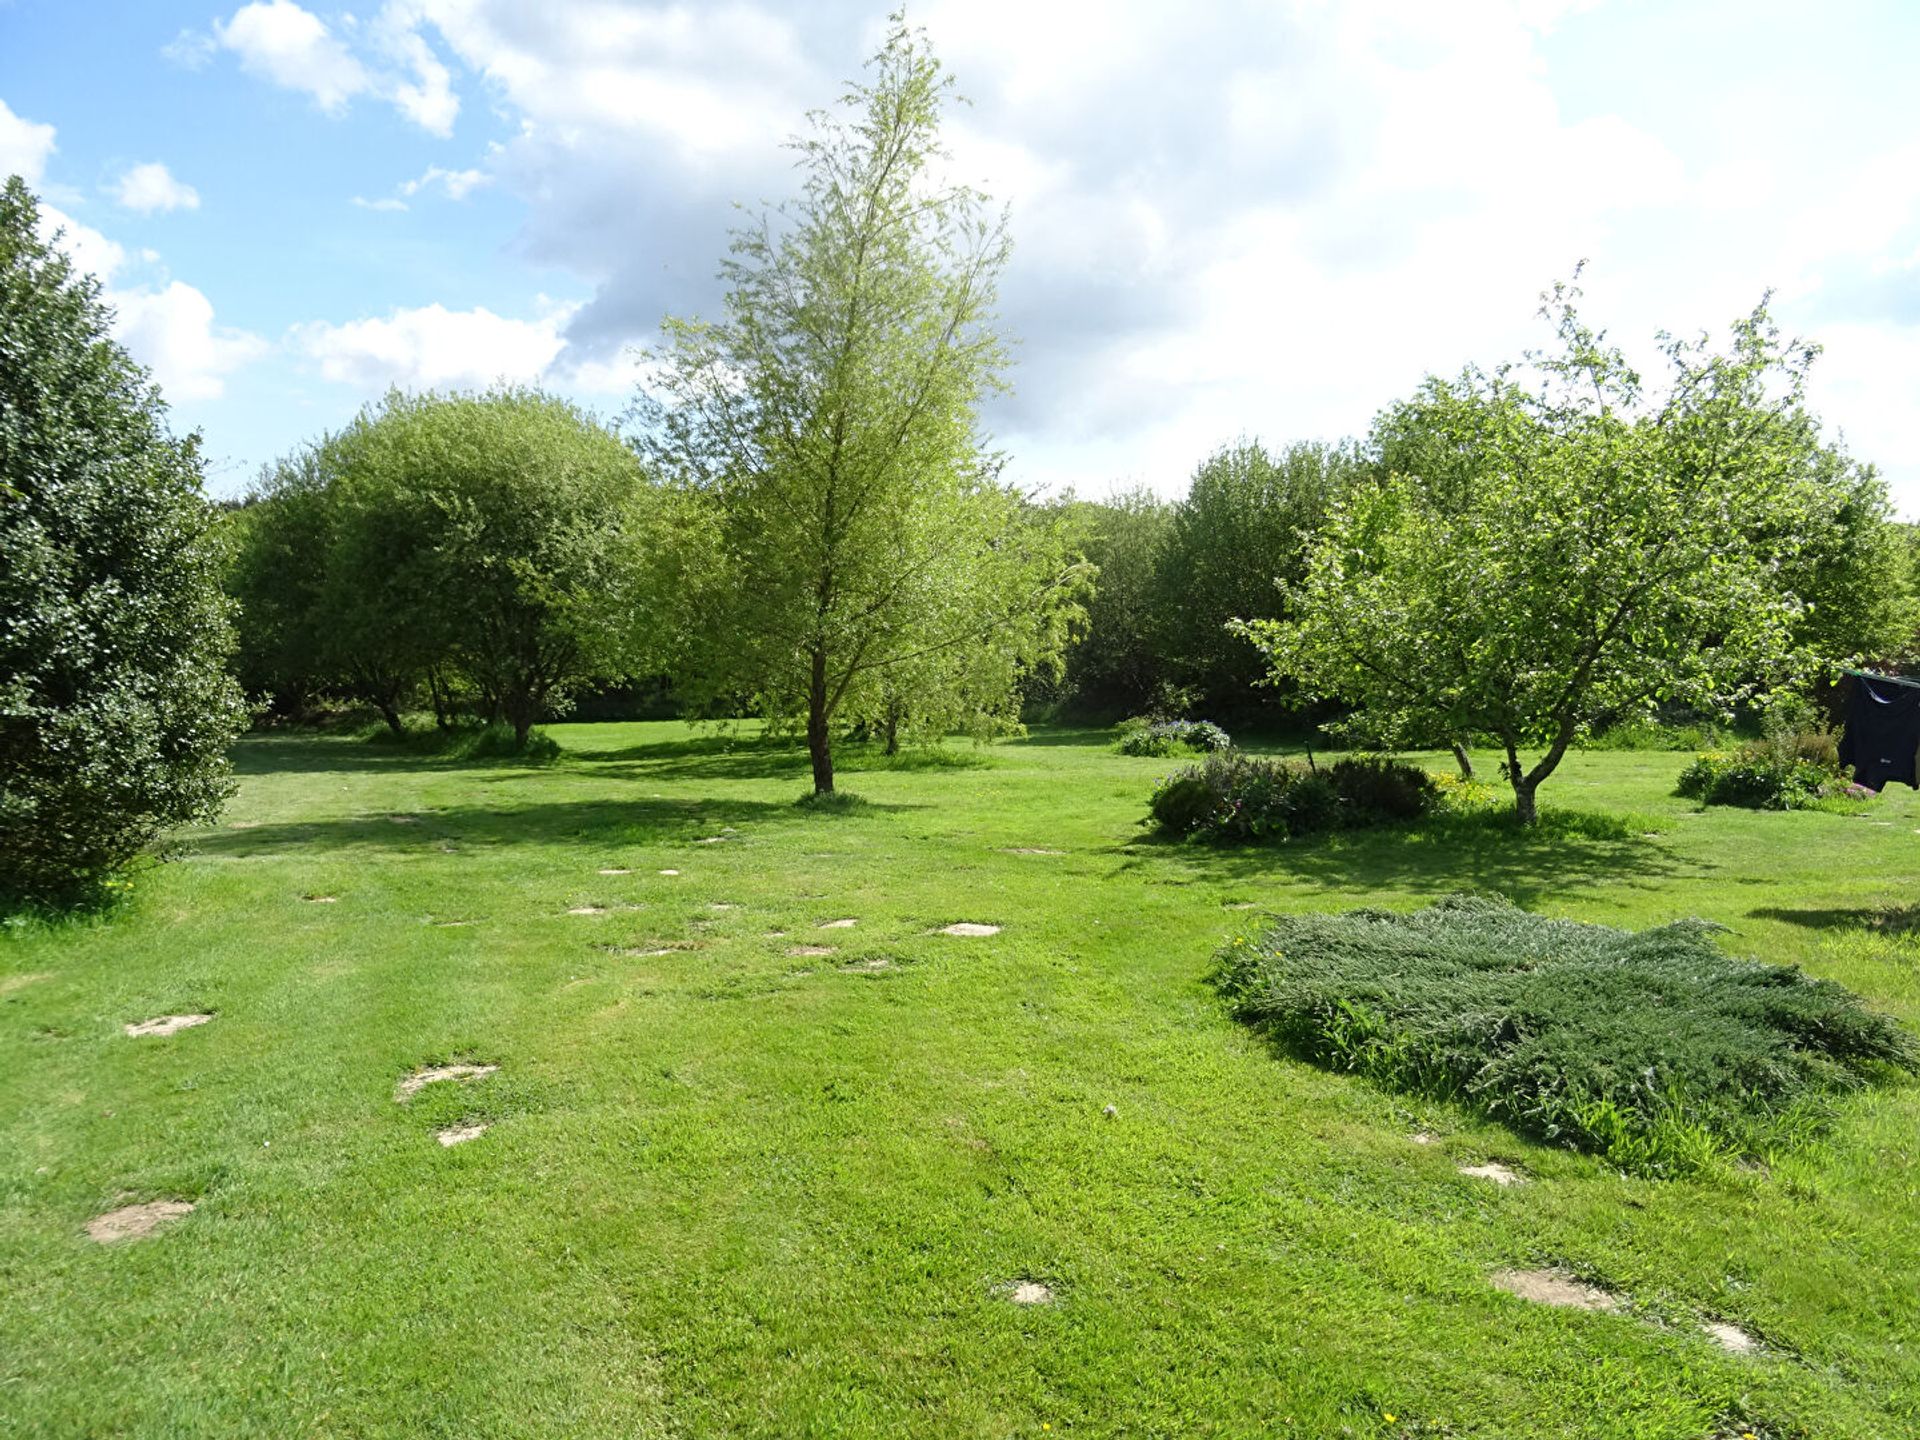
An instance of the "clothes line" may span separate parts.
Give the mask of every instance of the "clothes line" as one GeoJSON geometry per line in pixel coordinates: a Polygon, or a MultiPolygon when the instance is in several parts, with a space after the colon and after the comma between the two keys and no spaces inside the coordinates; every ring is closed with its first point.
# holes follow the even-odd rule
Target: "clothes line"
{"type": "Polygon", "coordinates": [[[1920,680],[1911,679],[1852,669],[1846,669],[1842,673],[1851,677],[1872,680],[1920,689],[1920,680]]]}

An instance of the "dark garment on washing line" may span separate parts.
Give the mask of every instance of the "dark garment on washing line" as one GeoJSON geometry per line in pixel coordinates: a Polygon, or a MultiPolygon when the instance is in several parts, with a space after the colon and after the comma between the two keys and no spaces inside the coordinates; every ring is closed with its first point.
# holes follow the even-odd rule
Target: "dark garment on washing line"
{"type": "Polygon", "coordinates": [[[1895,781],[1920,789],[1920,698],[1920,683],[1899,681],[1885,677],[1853,676],[1844,733],[1839,749],[1840,764],[1853,766],[1856,783],[1877,790],[1895,781]]]}

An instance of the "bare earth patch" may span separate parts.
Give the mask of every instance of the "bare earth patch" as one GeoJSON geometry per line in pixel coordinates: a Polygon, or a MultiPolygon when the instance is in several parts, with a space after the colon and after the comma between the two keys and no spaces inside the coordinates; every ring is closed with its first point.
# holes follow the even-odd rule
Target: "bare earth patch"
{"type": "Polygon", "coordinates": [[[337,897],[332,895],[308,894],[301,897],[306,903],[321,904],[330,904],[337,903],[337,897]]]}
{"type": "Polygon", "coordinates": [[[1527,1177],[1499,1162],[1491,1161],[1481,1165],[1458,1167],[1459,1173],[1465,1176],[1489,1180],[1502,1187],[1521,1185],[1527,1183],[1527,1177]]]}
{"type": "Polygon", "coordinates": [[[1244,911],[1258,908],[1258,902],[1235,902],[1223,904],[1222,908],[1231,911],[1244,911]]]}
{"type": "Polygon", "coordinates": [[[590,905],[584,905],[571,908],[566,912],[570,915],[583,916],[601,916],[609,913],[607,907],[590,905]]]}
{"type": "Polygon", "coordinates": [[[1057,856],[1067,854],[1064,850],[1040,847],[1008,847],[1004,853],[1023,855],[1050,856],[1057,856]]]}
{"type": "Polygon", "coordinates": [[[1040,1282],[1028,1280],[1015,1284],[1009,1293],[1009,1300],[1018,1305],[1037,1305],[1051,1303],[1055,1296],[1050,1287],[1040,1282]]]}
{"type": "Polygon", "coordinates": [[[391,823],[402,825],[420,824],[418,816],[405,814],[392,814],[387,817],[391,823]]]}
{"type": "Polygon", "coordinates": [[[1619,1297],[1601,1288],[1581,1281],[1564,1271],[1556,1269],[1500,1270],[1490,1277],[1491,1283],[1498,1288],[1523,1299],[1548,1305],[1597,1311],[1616,1311],[1620,1305],[1619,1297]]]}
{"type": "Polygon", "coordinates": [[[597,873],[602,876],[620,876],[632,874],[631,868],[615,867],[600,868],[597,873]]]}
{"type": "Polygon", "coordinates": [[[1436,1143],[1437,1137],[1430,1132],[1417,1131],[1410,1138],[1413,1144],[1424,1146],[1436,1143]]]}
{"type": "Polygon", "coordinates": [[[843,918],[821,923],[817,928],[824,929],[848,929],[857,926],[857,919],[851,918],[843,918]]]}
{"type": "Polygon", "coordinates": [[[971,922],[958,922],[941,928],[939,933],[951,936],[970,937],[987,937],[1000,933],[1001,926],[971,922]]]}
{"type": "Polygon", "coordinates": [[[835,953],[835,947],[810,945],[800,945],[788,948],[786,952],[788,956],[800,958],[814,958],[830,956],[835,953]]]}
{"type": "Polygon", "coordinates": [[[662,876],[666,876],[670,877],[677,876],[681,873],[678,869],[669,868],[659,869],[657,873],[662,876]]]}
{"type": "Polygon", "coordinates": [[[442,1066],[425,1067],[401,1079],[396,1085],[394,1099],[399,1103],[404,1103],[428,1084],[444,1081],[460,1081],[483,1078],[497,1072],[499,1066],[495,1064],[456,1063],[442,1066]]]}
{"type": "Polygon", "coordinates": [[[35,982],[51,978],[48,972],[35,972],[37,973],[18,974],[0,977],[0,995],[9,994],[35,982]]]}
{"type": "Polygon", "coordinates": [[[1708,1321],[1703,1324],[1702,1329],[1714,1343],[1727,1352],[1737,1354],[1749,1354],[1757,1352],[1761,1347],[1757,1338],[1737,1325],[1721,1321],[1708,1321]]]}
{"type": "Polygon", "coordinates": [[[436,1132],[436,1138],[442,1147],[452,1147],[477,1138],[489,1128],[487,1124],[482,1123],[461,1127],[452,1127],[436,1132]]]}
{"type": "Polygon", "coordinates": [[[883,971],[892,968],[892,961],[885,957],[874,957],[865,960],[852,963],[844,967],[848,971],[872,973],[883,971]]]}
{"type": "Polygon", "coordinates": [[[728,902],[710,902],[708,909],[718,912],[726,912],[738,910],[742,908],[739,904],[728,902]]]}
{"type": "Polygon", "coordinates": [[[115,1243],[146,1238],[161,1227],[194,1211],[194,1203],[177,1201],[153,1201],[123,1207],[98,1216],[88,1222],[86,1229],[90,1238],[99,1243],[115,1243]]]}
{"type": "Polygon", "coordinates": [[[170,1036],[180,1031],[208,1023],[214,1017],[210,1014],[198,1013],[156,1017],[142,1022],[127,1024],[123,1027],[125,1034],[131,1037],[170,1036]]]}

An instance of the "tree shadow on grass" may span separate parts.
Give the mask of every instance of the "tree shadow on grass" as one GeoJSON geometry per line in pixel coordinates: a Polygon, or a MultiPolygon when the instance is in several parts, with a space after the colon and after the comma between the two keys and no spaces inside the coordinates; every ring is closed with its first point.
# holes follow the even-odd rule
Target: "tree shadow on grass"
{"type": "Polygon", "coordinates": [[[1126,858],[1120,872],[1156,864],[1183,867],[1193,879],[1225,884],[1308,882],[1330,892],[1396,891],[1435,896],[1464,891],[1491,891],[1528,908],[1573,889],[1623,884],[1649,888],[1676,875],[1697,873],[1702,867],[1639,832],[1630,819],[1588,812],[1544,810],[1538,827],[1521,829],[1507,813],[1441,816],[1423,822],[1299,839],[1282,844],[1225,846],[1145,836],[1113,850],[1126,858]]]}
{"type": "Polygon", "coordinates": [[[1885,904],[1842,908],[1808,908],[1758,907],[1747,912],[1750,918],[1774,920],[1809,928],[1824,930],[1854,930],[1881,936],[1900,938],[1920,938],[1920,903],[1889,903],[1885,904]]]}
{"type": "Polygon", "coordinates": [[[467,770],[539,774],[549,770],[553,763],[512,756],[484,757],[452,755],[398,743],[372,743],[356,737],[276,734],[243,736],[228,752],[234,773],[242,777],[278,774],[440,772],[467,770]]]}
{"type": "MultiPolygon", "coordinates": [[[[447,846],[457,850],[506,847],[592,849],[598,854],[635,846],[694,846],[730,829],[749,839],[756,828],[823,823],[790,801],[705,800],[625,799],[539,803],[494,809],[462,806],[391,814],[371,814],[193,833],[180,838],[193,854],[228,858],[257,857],[308,850],[344,852],[405,852],[447,846]]],[[[920,807],[863,802],[862,813],[913,809],[920,807]]]]}

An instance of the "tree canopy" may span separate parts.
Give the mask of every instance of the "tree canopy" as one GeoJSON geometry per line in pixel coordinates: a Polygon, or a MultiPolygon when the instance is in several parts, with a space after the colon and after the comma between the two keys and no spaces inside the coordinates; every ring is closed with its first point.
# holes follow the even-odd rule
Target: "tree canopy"
{"type": "Polygon", "coordinates": [[[1289,590],[1290,618],[1245,625],[1278,674],[1362,708],[1381,739],[1428,743],[1487,733],[1502,747],[1520,819],[1536,817],[1536,792],[1574,742],[1598,722],[1669,700],[1722,707],[1791,672],[1805,604],[1779,578],[1804,552],[1820,494],[1818,427],[1802,402],[1812,347],[1782,340],[1764,305],[1734,325],[1729,344],[1667,340],[1668,383],[1657,393],[1576,312],[1577,289],[1559,285],[1547,299],[1560,344],[1554,353],[1529,356],[1541,383],[1529,390],[1510,369],[1427,383],[1415,414],[1400,410],[1391,422],[1421,439],[1398,450],[1403,466],[1424,455],[1443,462],[1425,471],[1397,469],[1335,504],[1309,552],[1304,579],[1289,590]]]}
{"type": "Polygon", "coordinates": [[[1086,570],[1070,556],[1056,518],[1004,483],[977,414],[983,396],[1002,387],[1007,352],[993,320],[996,280],[1010,249],[1005,223],[975,191],[940,178],[939,120],[952,83],[918,34],[897,21],[861,83],[847,88],[840,113],[814,112],[809,134],[794,142],[805,179],[799,197],[737,232],[721,273],[730,288],[720,320],[669,319],[653,383],[637,404],[643,452],[676,487],[685,522],[678,533],[701,552],[681,564],[688,697],[718,707],[746,701],[776,725],[805,723],[816,793],[832,792],[834,725],[895,725],[904,715],[929,732],[956,722],[1011,724],[1022,673],[1057,662],[1086,570]]]}
{"type": "Polygon", "coordinates": [[[214,815],[228,792],[227,747],[246,719],[240,692],[225,670],[232,643],[212,511],[203,497],[198,436],[173,436],[159,390],[109,335],[111,313],[100,299],[98,283],[37,235],[38,206],[17,176],[0,189],[0,888],[36,900],[95,887],[167,828],[214,815]]]}

